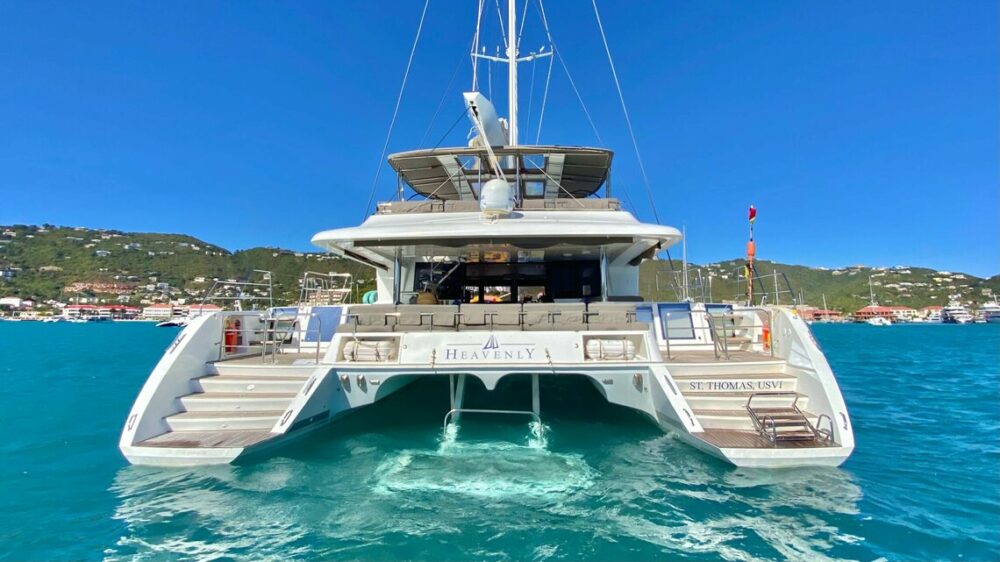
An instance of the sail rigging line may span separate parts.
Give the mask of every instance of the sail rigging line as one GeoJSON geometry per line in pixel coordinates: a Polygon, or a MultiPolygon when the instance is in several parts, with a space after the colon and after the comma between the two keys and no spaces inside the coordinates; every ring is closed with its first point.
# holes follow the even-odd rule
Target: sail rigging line
{"type": "MultiPolygon", "coordinates": [[[[569,69],[556,44],[549,27],[544,7],[543,0],[538,0],[537,8],[548,40],[554,52],[554,58],[558,58],[570,84],[599,144],[603,146],[604,142],[577,87],[569,69]]],[[[536,146],[539,142],[547,97],[552,67],[554,61],[550,60],[549,76],[546,81],[546,85],[536,138],[536,146]]],[[[637,214],[637,208],[631,198],[630,191],[626,184],[623,190],[625,195],[625,203],[633,214],[637,214]]]]}
{"type": "Polygon", "coordinates": [[[433,197],[439,190],[450,182],[458,173],[463,171],[462,167],[460,166],[451,172],[449,176],[436,187],[431,193],[426,196],[424,200],[415,207],[415,209],[419,209],[425,204],[431,202],[433,197]]]}
{"type": "Polygon", "coordinates": [[[475,32],[473,40],[473,47],[470,56],[473,68],[472,71],[472,91],[478,91],[478,59],[477,55],[479,51],[479,44],[481,24],[483,9],[485,0],[479,0],[478,7],[475,32]]]}
{"type": "MultiPolygon", "coordinates": [[[[544,7],[543,0],[538,0],[537,8],[545,30],[547,38],[554,52],[555,57],[558,57],[560,63],[583,111],[592,129],[599,144],[604,146],[604,142],[601,137],[585,103],[572,77],[571,73],[554,40],[548,24],[546,13],[544,7]]],[[[548,89],[548,79],[547,77],[546,89],[539,121],[539,126],[536,137],[536,145],[539,142],[544,111],[546,104],[548,89]]],[[[626,206],[632,210],[633,214],[637,214],[637,209],[631,198],[630,191],[627,186],[624,189],[626,206]]],[[[550,60],[549,77],[551,76],[551,71],[554,61],[550,60]]]]}
{"type": "Polygon", "coordinates": [[[524,133],[527,138],[528,127],[530,126],[533,104],[533,95],[535,83],[536,65],[532,63],[531,68],[531,76],[528,101],[528,111],[525,120],[525,128],[524,133]]]}
{"type": "Polygon", "coordinates": [[[417,146],[424,146],[424,141],[426,140],[432,129],[455,80],[460,69],[464,58],[464,54],[459,60],[455,67],[448,84],[444,90],[438,104],[425,132],[417,146]]]}
{"type": "Polygon", "coordinates": [[[575,202],[582,208],[586,208],[585,207],[582,202],[569,191],[564,187],[555,179],[550,175],[542,168],[537,168],[544,176],[555,184],[558,188],[564,192],[575,202]]]}
{"type": "Polygon", "coordinates": [[[603,146],[604,142],[588,109],[573,79],[567,64],[561,54],[561,50],[554,46],[553,48],[576,96],[594,133],[597,140],[603,146]]]}
{"type": "MultiPolygon", "coordinates": [[[[499,0],[495,0],[496,10],[497,8],[498,20],[502,39],[503,37],[505,51],[509,47],[507,33],[504,27],[504,18],[501,9],[499,5],[499,0]]],[[[513,30],[510,31],[513,33],[513,30]]]]}
{"type": "Polygon", "coordinates": [[[547,71],[542,103],[539,116],[538,127],[536,133],[536,139],[535,144],[538,145],[539,143],[542,127],[549,89],[554,62],[553,57],[550,57],[548,70],[547,71]]]}
{"type": "Polygon", "coordinates": [[[526,21],[526,16],[529,4],[531,0],[525,0],[524,8],[522,12],[521,19],[517,36],[517,41],[516,45],[520,48],[521,42],[526,21]]]}
{"type": "Polygon", "coordinates": [[[597,5],[596,0],[592,0],[592,4],[604,47],[605,49],[627,126],[643,179],[649,202],[652,213],[657,224],[660,224],[660,221],[644,164],[641,157],[631,120],[627,108],[614,63],[597,5]]]}
{"type": "Polygon", "coordinates": [[[488,80],[488,91],[489,99],[492,100],[493,98],[493,87],[492,70],[494,62],[491,60],[487,60],[488,80]]]}
{"type": "MultiPolygon", "coordinates": [[[[551,33],[544,8],[543,0],[538,0],[538,6],[539,12],[545,31],[548,40],[563,69],[591,127],[599,144],[603,145],[604,143],[601,137],[586,105],[574,81],[567,65],[561,54],[561,52],[554,40],[551,33]]],[[[541,123],[539,126],[539,133],[541,128],[541,123]]]]}
{"type": "Polygon", "coordinates": [[[447,137],[454,129],[463,118],[468,110],[463,106],[461,111],[447,131],[446,131],[432,148],[431,150],[437,149],[444,141],[447,137]]]}
{"type": "Polygon", "coordinates": [[[369,212],[376,193],[384,162],[394,127],[399,111],[406,86],[421,34],[430,0],[425,0],[418,26],[410,53],[393,113],[378,164],[371,191],[366,206],[365,212],[363,218],[367,218],[369,212]]]}

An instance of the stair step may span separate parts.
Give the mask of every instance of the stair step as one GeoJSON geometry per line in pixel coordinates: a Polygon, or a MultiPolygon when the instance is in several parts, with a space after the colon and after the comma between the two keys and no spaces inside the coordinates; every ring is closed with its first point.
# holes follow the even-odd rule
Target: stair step
{"type": "Polygon", "coordinates": [[[782,419],[770,418],[769,421],[765,422],[765,427],[768,428],[773,424],[776,428],[787,427],[808,427],[807,423],[803,422],[800,418],[796,417],[795,419],[782,419]]]}
{"type": "Polygon", "coordinates": [[[286,377],[277,377],[258,375],[251,376],[237,375],[212,375],[197,379],[198,388],[204,392],[236,393],[251,392],[274,393],[297,393],[308,379],[308,376],[286,377]]]}
{"type": "Polygon", "coordinates": [[[194,412],[183,412],[166,417],[165,421],[172,431],[197,431],[220,430],[266,430],[272,427],[284,411],[250,411],[228,412],[208,412],[196,411],[194,412]]]}
{"type": "MultiPolygon", "coordinates": [[[[694,375],[707,376],[737,375],[778,374],[784,374],[787,364],[784,360],[776,359],[746,361],[732,360],[716,360],[713,355],[706,355],[705,361],[698,363],[671,363],[668,367],[672,377],[690,376],[694,375]]],[[[675,349],[674,353],[681,353],[675,349]]]]}
{"type": "MultiPolygon", "coordinates": [[[[739,410],[728,410],[694,409],[693,412],[704,427],[710,429],[757,430],[748,411],[744,408],[739,410]]],[[[796,414],[795,418],[771,415],[779,431],[786,427],[806,427],[801,417],[796,414]]],[[[802,412],[808,418],[812,416],[808,413],[802,412]]]]}
{"type": "MultiPolygon", "coordinates": [[[[684,396],[692,408],[707,410],[737,410],[746,411],[746,405],[753,391],[727,392],[714,392],[686,391],[684,396]]],[[[790,403],[791,399],[788,395],[782,394],[771,397],[758,392],[753,401],[755,406],[759,405],[767,407],[772,406],[786,406],[790,403]]],[[[797,402],[798,407],[802,409],[808,407],[808,397],[800,393],[797,402]]]]}
{"type": "Polygon", "coordinates": [[[217,448],[245,448],[274,437],[268,430],[213,430],[211,431],[173,431],[145,440],[137,445],[141,447],[160,447],[186,449],[217,448]]]}
{"type": "Polygon", "coordinates": [[[704,374],[680,375],[673,377],[680,391],[686,395],[689,392],[716,393],[750,392],[787,391],[796,391],[797,381],[796,376],[780,373],[763,373],[759,374],[731,374],[709,375],[704,374]]]}
{"type": "Polygon", "coordinates": [[[205,393],[196,393],[181,397],[180,400],[185,410],[189,412],[200,411],[274,411],[286,409],[297,394],[294,393],[254,392],[209,392],[205,393]]]}
{"type": "Polygon", "coordinates": [[[293,377],[308,377],[316,369],[316,365],[280,365],[263,363],[257,364],[215,362],[207,365],[207,370],[209,374],[244,376],[293,377]]]}
{"type": "Polygon", "coordinates": [[[752,407],[753,411],[760,417],[766,416],[777,417],[801,417],[801,412],[791,408],[764,408],[752,407]]]}
{"type": "Polygon", "coordinates": [[[778,432],[778,441],[803,440],[813,440],[817,437],[811,432],[807,431],[802,431],[798,432],[778,432]]]}

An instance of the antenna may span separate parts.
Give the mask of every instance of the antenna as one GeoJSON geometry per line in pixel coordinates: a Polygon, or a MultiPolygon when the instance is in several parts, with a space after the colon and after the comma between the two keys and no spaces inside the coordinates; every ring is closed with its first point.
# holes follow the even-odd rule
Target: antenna
{"type": "MultiPolygon", "coordinates": [[[[518,136],[518,83],[517,64],[553,55],[553,50],[533,52],[524,57],[519,57],[519,34],[517,30],[517,0],[508,0],[508,16],[506,44],[506,58],[486,54],[476,51],[480,35],[479,30],[482,11],[482,1],[477,17],[477,29],[474,41],[474,46],[471,56],[474,62],[474,77],[473,85],[476,90],[476,62],[481,59],[499,63],[508,63],[508,145],[517,146],[519,141],[518,136]]],[[[500,25],[503,29],[503,21],[500,25]]]]}

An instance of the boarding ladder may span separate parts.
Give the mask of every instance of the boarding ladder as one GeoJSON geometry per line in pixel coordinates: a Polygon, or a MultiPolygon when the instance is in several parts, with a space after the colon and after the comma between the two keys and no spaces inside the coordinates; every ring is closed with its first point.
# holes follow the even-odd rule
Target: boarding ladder
{"type": "Polygon", "coordinates": [[[457,421],[460,415],[469,413],[474,414],[529,416],[537,425],[540,431],[542,427],[540,415],[540,395],[539,374],[531,374],[531,391],[532,407],[530,411],[524,410],[485,409],[479,408],[464,408],[463,404],[466,375],[457,375],[457,387],[456,383],[456,375],[449,375],[449,388],[450,410],[445,414],[443,422],[443,430],[447,432],[449,424],[457,421]]]}
{"type": "Polygon", "coordinates": [[[767,392],[765,393],[752,393],[748,399],[746,407],[754,426],[761,436],[776,446],[780,443],[823,440],[830,440],[829,432],[821,432],[817,430],[797,406],[798,392],[767,392]],[[779,397],[786,397],[790,400],[787,405],[776,407],[757,407],[754,403],[755,398],[766,398],[772,399],[779,397]]]}

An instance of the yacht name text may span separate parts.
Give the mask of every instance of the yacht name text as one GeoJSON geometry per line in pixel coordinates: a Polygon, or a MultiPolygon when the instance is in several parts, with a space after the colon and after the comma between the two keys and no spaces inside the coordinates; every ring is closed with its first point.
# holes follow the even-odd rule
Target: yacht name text
{"type": "Polygon", "coordinates": [[[694,381],[690,383],[690,390],[695,391],[738,391],[761,390],[778,390],[782,389],[782,381],[764,380],[762,381],[694,381]]]}
{"type": "Polygon", "coordinates": [[[512,360],[531,360],[535,351],[533,348],[526,347],[518,349],[497,349],[475,350],[471,351],[451,348],[446,348],[444,359],[450,361],[483,361],[481,362],[512,360]]]}

